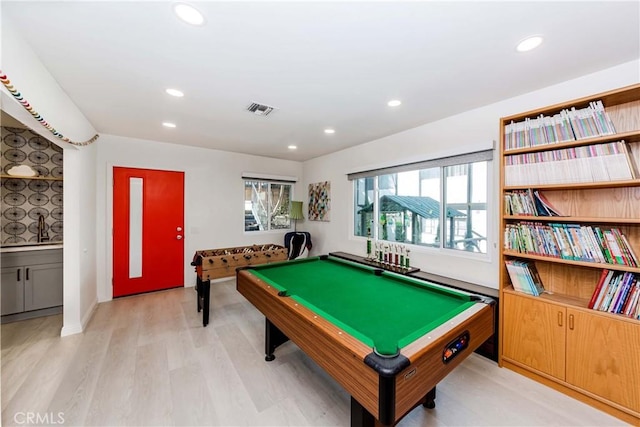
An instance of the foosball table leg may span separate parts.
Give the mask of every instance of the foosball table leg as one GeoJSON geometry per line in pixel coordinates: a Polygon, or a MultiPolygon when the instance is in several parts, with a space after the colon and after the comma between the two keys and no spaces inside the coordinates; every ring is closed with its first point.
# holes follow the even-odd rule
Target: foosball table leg
{"type": "Polygon", "coordinates": [[[199,313],[202,309],[202,295],[201,297],[202,291],[202,282],[200,278],[196,276],[196,285],[195,289],[197,293],[197,300],[196,298],[197,305],[197,312],[199,313]]]}
{"type": "Polygon", "coordinates": [[[210,280],[203,280],[198,277],[196,279],[197,303],[197,312],[203,311],[203,326],[207,326],[209,322],[210,291],[210,280]]]}
{"type": "Polygon", "coordinates": [[[211,281],[209,280],[203,280],[202,283],[202,298],[203,320],[203,327],[206,326],[209,322],[210,295],[210,291],[211,281]]]}

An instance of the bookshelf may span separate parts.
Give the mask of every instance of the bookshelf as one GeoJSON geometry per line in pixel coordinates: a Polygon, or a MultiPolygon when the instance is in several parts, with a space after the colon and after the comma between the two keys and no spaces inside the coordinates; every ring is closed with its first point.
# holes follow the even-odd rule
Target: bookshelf
{"type": "Polygon", "coordinates": [[[514,229],[583,227],[587,229],[615,230],[623,235],[631,251],[640,257],[640,84],[626,87],[502,118],[500,122],[501,135],[500,154],[500,209],[501,215],[499,364],[552,387],[634,425],[640,425],[640,319],[634,317],[588,308],[604,269],[612,270],[621,276],[626,272],[640,279],[640,266],[629,252],[621,263],[612,263],[595,256],[597,242],[578,232],[572,242],[581,256],[568,257],[555,253],[547,234],[540,231],[532,249],[505,231],[514,229]],[[533,264],[546,291],[538,296],[516,291],[506,266],[514,262],[533,264]],[[530,193],[537,189],[561,216],[551,216],[525,209],[509,209],[513,194],[530,193]],[[580,131],[567,136],[567,130],[580,127],[580,131]]]}

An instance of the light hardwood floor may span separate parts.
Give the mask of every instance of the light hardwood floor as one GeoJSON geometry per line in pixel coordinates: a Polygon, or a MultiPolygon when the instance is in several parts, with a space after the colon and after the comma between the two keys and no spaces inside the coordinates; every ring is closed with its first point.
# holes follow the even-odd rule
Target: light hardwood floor
{"type": "MultiPolygon", "coordinates": [[[[264,361],[264,317],[235,290],[235,280],[213,283],[210,325],[203,329],[196,307],[194,288],[177,289],[119,299],[100,304],[84,333],[60,339],[61,315],[2,325],[2,365],[1,381],[2,425],[28,425],[29,415],[34,425],[48,423],[69,426],[196,426],[349,426],[349,396],[293,344],[288,343],[276,350],[276,360],[269,363],[264,361]]],[[[508,370],[500,368],[493,362],[474,353],[439,384],[435,410],[417,408],[401,421],[400,426],[611,426],[624,424],[614,418],[508,370]]]]}

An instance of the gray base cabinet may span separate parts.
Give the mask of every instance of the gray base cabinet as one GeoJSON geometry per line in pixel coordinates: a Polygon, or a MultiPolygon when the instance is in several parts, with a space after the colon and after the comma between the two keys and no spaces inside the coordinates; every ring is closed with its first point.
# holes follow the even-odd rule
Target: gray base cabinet
{"type": "Polygon", "coordinates": [[[2,260],[1,277],[2,281],[1,292],[1,315],[3,316],[60,306],[63,304],[63,274],[62,249],[45,250],[5,253],[2,254],[2,260]]]}
{"type": "Polygon", "coordinates": [[[3,267],[1,270],[1,314],[4,315],[19,313],[24,311],[24,267],[3,267]]]}

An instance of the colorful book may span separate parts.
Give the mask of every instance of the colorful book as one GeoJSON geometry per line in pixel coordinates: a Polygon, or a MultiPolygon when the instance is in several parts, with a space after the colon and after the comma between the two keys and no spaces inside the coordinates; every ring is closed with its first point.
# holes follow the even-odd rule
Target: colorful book
{"type": "Polygon", "coordinates": [[[610,271],[611,270],[603,269],[599,280],[591,298],[588,305],[588,308],[593,308],[596,301],[601,291],[607,277],[610,271]]]}
{"type": "Polygon", "coordinates": [[[607,245],[611,252],[611,254],[615,264],[625,265],[626,264],[622,254],[622,252],[614,235],[611,230],[604,230],[603,234],[606,240],[607,245]]]}
{"type": "Polygon", "coordinates": [[[623,283],[624,285],[622,290],[616,302],[612,312],[618,314],[622,313],[625,304],[630,295],[630,291],[632,291],[633,285],[635,279],[633,273],[626,272],[625,275],[625,279],[623,283]]]}
{"type": "Polygon", "coordinates": [[[603,301],[605,297],[609,291],[609,286],[615,272],[612,270],[604,270],[607,271],[607,275],[605,278],[597,297],[592,308],[598,310],[602,305],[603,301]]]}
{"type": "Polygon", "coordinates": [[[617,289],[619,278],[619,276],[614,275],[608,285],[604,296],[599,305],[594,308],[600,311],[607,311],[608,307],[609,307],[610,301],[614,294],[617,289]]]}
{"type": "Polygon", "coordinates": [[[531,295],[538,296],[542,294],[545,290],[542,281],[534,263],[528,261],[516,260],[506,260],[505,263],[511,282],[515,290],[521,292],[531,295]]]}

